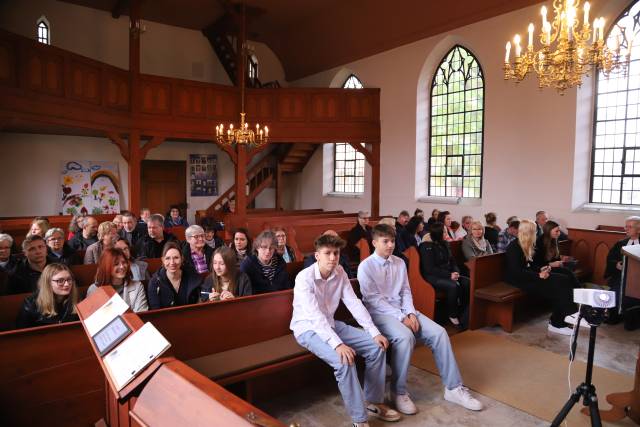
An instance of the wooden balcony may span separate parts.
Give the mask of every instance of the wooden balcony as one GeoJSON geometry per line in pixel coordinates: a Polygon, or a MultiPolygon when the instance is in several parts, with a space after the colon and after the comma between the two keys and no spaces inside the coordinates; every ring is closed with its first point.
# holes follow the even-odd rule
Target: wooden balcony
{"type": "MultiPolygon", "coordinates": [[[[238,122],[240,109],[239,88],[233,87],[143,74],[134,80],[128,71],[11,33],[0,29],[0,130],[10,131],[102,136],[108,133],[128,134],[135,129],[143,135],[177,139],[210,140],[217,123],[238,122]],[[132,87],[132,81],[138,81],[137,87],[132,87]],[[137,97],[138,102],[131,103],[132,97],[137,97]]],[[[300,142],[317,143],[346,141],[380,143],[379,89],[346,90],[338,89],[277,88],[273,89],[246,89],[246,112],[250,122],[270,125],[273,142],[300,142]]]]}

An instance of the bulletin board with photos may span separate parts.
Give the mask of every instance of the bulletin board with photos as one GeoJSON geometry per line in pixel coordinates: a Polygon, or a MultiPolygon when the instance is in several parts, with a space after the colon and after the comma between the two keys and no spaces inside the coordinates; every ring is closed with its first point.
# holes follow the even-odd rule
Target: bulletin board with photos
{"type": "Polygon", "coordinates": [[[217,155],[213,155],[191,154],[189,167],[191,196],[194,197],[218,196],[217,175],[217,155]]]}

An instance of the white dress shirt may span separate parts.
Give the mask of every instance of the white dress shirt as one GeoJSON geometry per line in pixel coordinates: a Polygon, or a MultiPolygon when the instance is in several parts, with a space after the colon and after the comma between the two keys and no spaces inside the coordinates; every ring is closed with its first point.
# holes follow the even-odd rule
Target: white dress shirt
{"type": "Polygon", "coordinates": [[[405,264],[402,259],[393,255],[386,259],[374,253],[359,264],[357,276],[364,303],[371,314],[380,314],[393,316],[401,321],[408,315],[417,313],[414,307],[405,264]]]}
{"type": "Polygon", "coordinates": [[[369,314],[362,303],[355,294],[347,275],[342,267],[338,265],[329,277],[325,280],[321,276],[317,262],[302,270],[296,277],[294,290],[293,313],[290,328],[297,337],[308,331],[313,331],[334,349],[343,342],[333,328],[335,324],[334,315],[341,299],[354,318],[372,337],[380,335],[369,314]]]}

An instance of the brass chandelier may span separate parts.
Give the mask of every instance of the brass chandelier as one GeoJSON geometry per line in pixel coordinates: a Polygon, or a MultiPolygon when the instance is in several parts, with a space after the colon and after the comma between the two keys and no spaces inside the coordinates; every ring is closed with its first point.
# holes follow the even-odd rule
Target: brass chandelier
{"type": "Polygon", "coordinates": [[[241,105],[240,122],[238,127],[234,127],[233,123],[227,125],[225,130],[225,124],[220,124],[216,126],[216,141],[221,144],[230,146],[237,145],[241,145],[259,147],[268,143],[269,139],[269,128],[265,125],[262,129],[258,123],[253,130],[245,120],[246,114],[244,109],[245,107],[245,94],[246,66],[248,59],[248,52],[246,40],[246,16],[245,5],[243,1],[242,6],[242,18],[240,34],[241,52],[241,69],[239,73],[241,92],[241,105]]]}
{"type": "Polygon", "coordinates": [[[512,43],[507,41],[504,65],[504,80],[522,81],[531,70],[537,74],[540,88],[553,87],[562,95],[569,88],[581,85],[583,76],[599,70],[607,77],[613,72],[627,72],[633,39],[633,31],[621,31],[617,26],[613,29],[607,46],[603,37],[605,22],[604,18],[598,16],[591,25],[589,19],[590,5],[588,1],[584,3],[582,25],[578,13],[581,0],[553,0],[553,6],[555,14],[552,22],[547,21],[547,7],[541,7],[542,27],[539,37],[541,48],[534,51],[534,26],[531,22],[528,27],[528,43],[526,51],[522,52],[520,35],[516,34],[513,40],[515,59],[513,65],[510,60],[512,43]],[[620,48],[626,38],[626,53],[620,48]]]}

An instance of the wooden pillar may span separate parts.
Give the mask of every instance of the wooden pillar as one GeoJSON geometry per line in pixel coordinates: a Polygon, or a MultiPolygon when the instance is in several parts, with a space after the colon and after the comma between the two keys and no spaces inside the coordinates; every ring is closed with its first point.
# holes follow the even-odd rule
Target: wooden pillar
{"type": "Polygon", "coordinates": [[[276,181],[275,207],[276,210],[282,210],[282,192],[283,188],[282,177],[282,172],[280,163],[276,161],[276,173],[275,177],[276,181]]]}
{"type": "Polygon", "coordinates": [[[138,215],[142,206],[141,205],[141,163],[143,156],[140,144],[140,134],[138,131],[134,131],[129,135],[128,146],[129,151],[128,166],[128,178],[129,200],[128,210],[138,215]]]}
{"type": "Polygon", "coordinates": [[[371,215],[375,217],[380,216],[380,170],[381,166],[380,157],[380,142],[376,142],[372,144],[372,160],[371,164],[372,168],[372,179],[371,202],[371,215]]]}
{"type": "Polygon", "coordinates": [[[246,191],[247,175],[246,171],[247,163],[247,148],[243,145],[236,145],[237,153],[237,159],[235,171],[236,172],[235,176],[236,194],[235,200],[236,204],[235,211],[237,215],[246,215],[247,200],[246,191]]]}
{"type": "Polygon", "coordinates": [[[131,0],[129,4],[130,12],[129,52],[129,73],[130,95],[130,106],[131,112],[135,114],[140,111],[140,36],[141,32],[140,9],[140,0],[131,0]]]}

